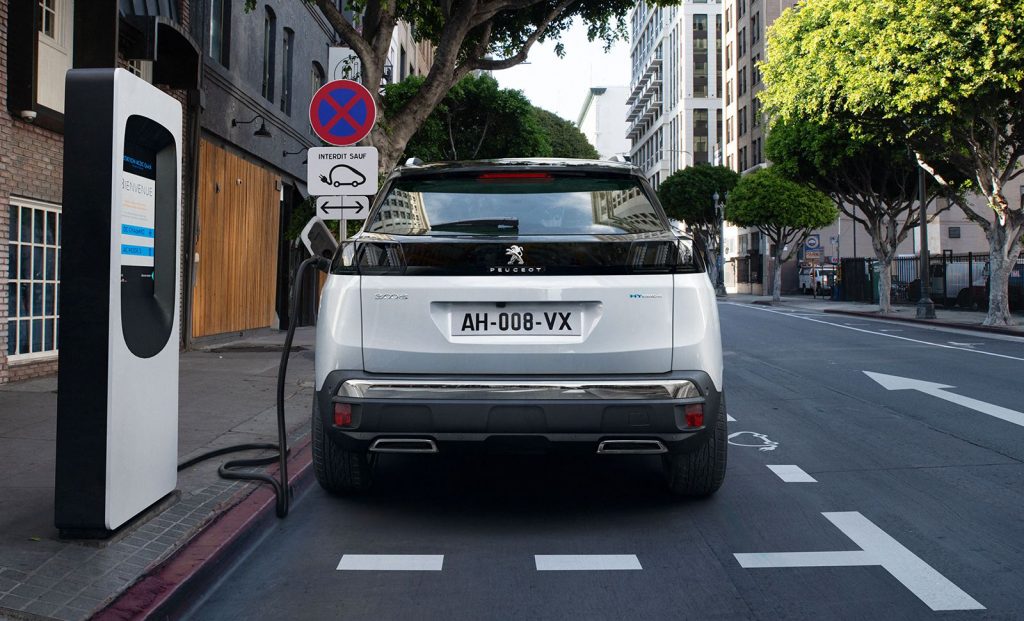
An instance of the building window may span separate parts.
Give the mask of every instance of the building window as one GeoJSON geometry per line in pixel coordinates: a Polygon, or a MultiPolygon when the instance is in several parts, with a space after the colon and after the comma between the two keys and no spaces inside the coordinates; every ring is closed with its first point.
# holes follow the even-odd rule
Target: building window
{"type": "Polygon", "coordinates": [[[12,197],[9,209],[10,220],[9,224],[8,313],[8,344],[7,353],[10,360],[28,359],[56,354],[57,342],[61,213],[59,206],[12,197]]]}
{"type": "Polygon", "coordinates": [[[211,0],[210,35],[210,43],[209,56],[225,67],[229,68],[230,30],[231,0],[211,0]]]}
{"type": "Polygon", "coordinates": [[[65,92],[64,88],[66,71],[72,68],[73,18],[74,0],[38,0],[39,11],[37,60],[36,69],[36,93],[35,102],[57,112],[63,113],[65,92]]]}
{"type": "Polygon", "coordinates": [[[722,98],[722,72],[723,68],[722,61],[722,17],[719,13],[716,17],[715,51],[716,67],[716,97],[722,98]]]}
{"type": "Polygon", "coordinates": [[[727,7],[725,10],[725,32],[727,33],[731,31],[731,25],[732,21],[731,17],[732,13],[732,7],[727,7]]]}
{"type": "Polygon", "coordinates": [[[747,128],[747,108],[744,106],[738,110],[737,131],[737,136],[741,136],[745,135],[747,128]]]}
{"type": "Polygon", "coordinates": [[[708,109],[694,109],[693,114],[693,164],[709,162],[708,153],[708,109]]]}
{"type": "Polygon", "coordinates": [[[745,94],[747,90],[746,67],[744,66],[738,69],[737,76],[737,89],[738,87],[737,98],[745,94]]]}
{"type": "Polygon", "coordinates": [[[738,0],[737,6],[738,8],[737,13],[737,17],[741,19],[744,15],[746,10],[746,0],[738,0]]]}
{"type": "Polygon", "coordinates": [[[406,68],[408,64],[407,53],[404,46],[400,45],[399,62],[399,70],[400,74],[399,81],[403,81],[407,78],[407,73],[406,68]]]}
{"type": "Polygon", "coordinates": [[[959,239],[961,236],[961,232],[960,227],[954,227],[952,226],[948,228],[948,237],[951,239],[959,239]]]}
{"type": "Polygon", "coordinates": [[[270,101],[274,101],[274,83],[276,48],[276,17],[273,11],[270,7],[265,7],[264,43],[263,52],[262,96],[270,101]]]}
{"type": "Polygon", "coordinates": [[[751,87],[755,86],[760,83],[760,71],[758,67],[758,63],[760,62],[760,54],[756,55],[753,55],[751,59],[751,87]]]}
{"type": "Polygon", "coordinates": [[[751,30],[751,45],[757,43],[760,39],[760,16],[758,11],[752,15],[750,22],[751,30]]]}
{"type": "Polygon", "coordinates": [[[283,39],[282,70],[282,83],[280,108],[285,114],[290,115],[291,111],[293,64],[294,31],[285,27],[283,39]]]}
{"type": "Polygon", "coordinates": [[[716,159],[713,163],[717,165],[721,165],[721,157],[723,149],[722,139],[723,141],[723,113],[720,107],[716,109],[716,133],[715,135],[717,148],[716,159]]]}
{"type": "Polygon", "coordinates": [[[737,60],[744,57],[746,50],[746,33],[745,28],[739,30],[737,41],[737,60]]]}
{"type": "Polygon", "coordinates": [[[758,127],[760,124],[760,113],[761,105],[759,99],[754,95],[751,102],[751,123],[752,127],[758,127]]]}
{"type": "Polygon", "coordinates": [[[695,14],[693,18],[693,40],[692,44],[693,54],[693,97],[708,97],[708,30],[707,15],[695,14]]]}
{"type": "MultiPolygon", "coordinates": [[[[311,67],[310,78],[311,86],[310,101],[312,101],[313,96],[325,82],[325,72],[321,64],[313,60],[311,67]]],[[[316,136],[310,123],[309,130],[311,135],[316,136]]]]}
{"type": "Polygon", "coordinates": [[[39,32],[47,36],[52,39],[58,39],[58,4],[59,0],[39,0],[40,11],[39,32]]]}

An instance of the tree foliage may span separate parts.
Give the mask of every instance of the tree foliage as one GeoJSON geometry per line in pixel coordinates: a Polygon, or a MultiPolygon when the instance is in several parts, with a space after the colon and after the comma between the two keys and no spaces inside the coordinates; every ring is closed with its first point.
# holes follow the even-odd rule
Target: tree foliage
{"type": "MultiPolygon", "coordinates": [[[[717,191],[721,204],[725,203],[726,194],[734,188],[739,180],[739,174],[727,167],[700,164],[678,170],[670,175],[658,186],[658,197],[669,217],[684,222],[692,234],[701,238],[710,253],[717,256],[721,245],[720,228],[713,197],[717,191]]],[[[710,265],[712,282],[717,282],[717,261],[710,265]]]]}
{"type": "MultiPolygon", "coordinates": [[[[378,92],[396,24],[401,20],[409,24],[418,40],[434,45],[433,62],[419,90],[402,105],[382,114],[366,142],[379,149],[382,170],[387,171],[397,163],[407,143],[431,114],[450,88],[474,70],[498,70],[512,67],[525,61],[532,46],[539,41],[557,40],[575,20],[581,20],[586,26],[591,40],[599,39],[608,44],[627,35],[625,18],[636,5],[634,0],[350,0],[349,7],[359,18],[354,26],[339,12],[337,0],[306,0],[319,8],[344,44],[351,48],[360,59],[362,83],[373,93],[379,110],[383,109],[378,92]]],[[[680,0],[656,0],[648,4],[679,4],[680,0]]],[[[254,10],[257,0],[245,0],[245,10],[254,10]]],[[[559,43],[555,51],[563,52],[559,43]]]]}
{"type": "MultiPolygon", "coordinates": [[[[875,256],[881,267],[880,292],[889,292],[891,281],[891,267],[898,247],[918,224],[920,211],[918,199],[919,167],[905,142],[877,132],[870,135],[864,129],[854,130],[855,122],[824,124],[816,121],[793,118],[787,121],[778,121],[773,124],[766,140],[765,153],[777,172],[793,180],[810,185],[829,196],[840,210],[868,232],[875,256]]],[[[882,311],[891,311],[891,303],[888,293],[879,296],[882,311]]]]}
{"type": "Polygon", "coordinates": [[[1024,4],[1024,0],[967,0],[939,3],[916,0],[806,0],[796,9],[786,10],[769,31],[770,56],[760,65],[766,86],[760,97],[770,112],[785,119],[800,118],[824,122],[851,117],[859,119],[867,126],[882,126],[912,143],[916,158],[972,221],[984,229],[989,241],[993,276],[988,324],[1012,324],[1006,292],[1010,270],[1021,250],[1020,239],[1024,224],[1024,206],[1011,204],[1003,192],[1007,183],[1024,171],[1019,164],[1024,152],[1024,4]],[[958,180],[942,173],[940,166],[944,161],[986,198],[989,210],[979,212],[960,194],[958,180]]]}
{"type": "Polygon", "coordinates": [[[550,146],[550,156],[558,158],[570,158],[599,159],[599,153],[575,124],[551,112],[535,106],[533,112],[550,146]]]}
{"type": "Polygon", "coordinates": [[[828,197],[819,191],[786,178],[773,168],[764,168],[743,176],[730,194],[726,206],[725,216],[727,220],[743,227],[756,227],[770,241],[774,266],[773,300],[778,302],[781,298],[781,267],[805,241],[812,231],[831,224],[838,217],[838,212],[828,197]]]}
{"type": "MultiPolygon", "coordinates": [[[[418,157],[425,161],[547,156],[552,152],[546,133],[538,121],[533,107],[520,90],[501,89],[496,80],[488,75],[470,75],[454,86],[407,144],[405,151],[405,157],[418,157]]],[[[385,111],[399,108],[422,87],[423,77],[411,77],[402,82],[386,87],[383,99],[385,111]]]]}

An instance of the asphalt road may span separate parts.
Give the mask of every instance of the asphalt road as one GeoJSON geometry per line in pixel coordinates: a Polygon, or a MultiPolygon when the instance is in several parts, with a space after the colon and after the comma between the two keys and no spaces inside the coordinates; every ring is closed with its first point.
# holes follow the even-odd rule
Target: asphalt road
{"type": "Polygon", "coordinates": [[[333,499],[314,486],[266,539],[199,604],[194,619],[564,619],[682,618],[691,619],[1024,619],[1024,341],[830,315],[726,303],[721,306],[731,441],[728,473],[722,491],[707,501],[678,501],[664,493],[656,457],[393,457],[381,460],[375,494],[359,499],[333,499]],[[947,386],[910,385],[902,377],[947,386]]]}

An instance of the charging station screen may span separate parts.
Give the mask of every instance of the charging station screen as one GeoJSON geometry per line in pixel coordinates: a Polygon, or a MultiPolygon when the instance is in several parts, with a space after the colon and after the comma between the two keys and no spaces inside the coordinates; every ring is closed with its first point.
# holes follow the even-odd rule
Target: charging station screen
{"type": "Polygon", "coordinates": [[[121,184],[122,188],[121,221],[121,265],[152,268],[154,264],[156,177],[156,167],[155,154],[149,149],[126,142],[124,152],[121,184]]]}

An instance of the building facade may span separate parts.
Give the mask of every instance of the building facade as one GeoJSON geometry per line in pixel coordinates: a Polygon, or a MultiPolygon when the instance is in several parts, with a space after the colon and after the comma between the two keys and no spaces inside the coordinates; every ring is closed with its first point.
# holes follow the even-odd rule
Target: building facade
{"type": "MultiPolygon", "coordinates": [[[[0,383],[56,372],[58,358],[63,154],[64,75],[69,68],[118,67],[130,70],[179,99],[184,109],[183,145],[181,346],[186,347],[195,339],[287,324],[287,296],[294,241],[286,238],[293,214],[307,198],[305,149],[322,144],[309,127],[307,112],[313,94],[327,79],[328,49],[339,40],[315,4],[285,0],[263,0],[247,13],[242,0],[0,0],[0,165],[0,322],[0,383]]],[[[408,25],[397,27],[390,60],[392,81],[414,73],[424,75],[433,61],[430,46],[413,41],[408,25]]],[[[349,19],[358,20],[343,0],[337,4],[349,19]]]]}
{"type": "Polygon", "coordinates": [[[601,159],[608,159],[617,156],[629,156],[630,144],[625,135],[629,128],[626,122],[628,89],[624,86],[590,87],[575,124],[597,151],[601,159]]]}
{"type": "MultiPolygon", "coordinates": [[[[59,334],[60,263],[63,179],[64,75],[70,68],[123,67],[149,80],[182,102],[185,112],[183,135],[188,137],[197,120],[199,55],[190,3],[167,0],[139,3],[122,0],[0,0],[0,135],[0,279],[0,321],[7,325],[0,332],[0,383],[56,372],[59,334]]],[[[183,145],[183,205],[187,205],[193,193],[189,144],[183,145]]]]}
{"type": "Polygon", "coordinates": [[[723,21],[721,2],[699,2],[690,0],[676,7],[652,7],[640,2],[630,15],[632,72],[630,92],[627,98],[627,137],[632,141],[631,162],[641,168],[655,188],[672,172],[695,164],[715,162],[716,154],[721,152],[723,74],[722,69],[723,21]]]}

